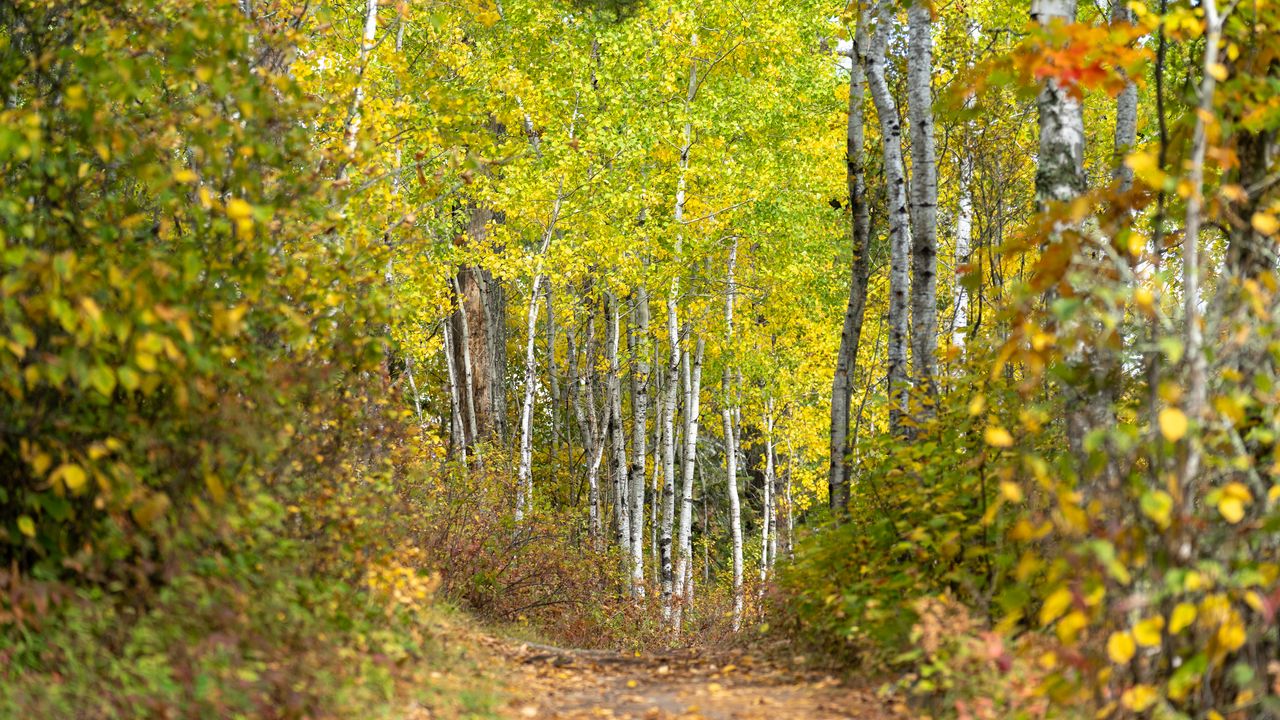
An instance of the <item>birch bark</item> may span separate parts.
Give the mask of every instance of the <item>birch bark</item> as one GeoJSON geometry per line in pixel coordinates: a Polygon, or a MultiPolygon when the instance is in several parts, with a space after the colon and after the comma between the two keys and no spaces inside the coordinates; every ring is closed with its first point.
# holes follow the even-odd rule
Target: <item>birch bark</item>
{"type": "Polygon", "coordinates": [[[376,38],[378,0],[366,0],[365,17],[356,73],[356,80],[350,107],[344,125],[344,139],[343,143],[345,155],[339,170],[338,179],[345,180],[348,176],[349,165],[355,154],[365,93],[364,78],[369,56],[373,49],[376,38]]]}
{"type": "MultiPolygon", "coordinates": [[[[912,160],[911,182],[912,236],[911,346],[917,387],[929,398],[935,397],[937,326],[936,266],[937,262],[937,175],[931,83],[932,73],[932,26],[930,4],[924,0],[913,0],[908,10],[908,65],[907,69],[908,103],[912,160]]],[[[924,402],[922,415],[933,416],[932,402],[924,402]]]]}
{"type": "MultiPolygon", "coordinates": [[[[1080,195],[1086,189],[1083,163],[1085,140],[1082,107],[1079,100],[1055,78],[1051,77],[1043,82],[1037,101],[1039,116],[1039,149],[1036,179],[1037,198],[1042,202],[1066,202],[1080,195]]],[[[1033,22],[1047,26],[1054,22],[1071,23],[1075,21],[1077,8],[1076,0],[1033,0],[1031,12],[1033,22]]]]}
{"type": "Polygon", "coordinates": [[[615,518],[617,528],[617,543],[624,562],[625,573],[630,577],[631,541],[627,450],[623,424],[619,359],[620,314],[616,297],[611,293],[606,293],[606,312],[608,316],[608,328],[606,344],[606,352],[608,364],[607,386],[608,424],[613,447],[615,518]]]}
{"type": "MultiPolygon", "coordinates": [[[[673,622],[677,634],[680,630],[684,608],[692,603],[692,534],[693,490],[699,428],[700,396],[702,365],[705,342],[700,336],[696,341],[692,360],[687,349],[683,354],[681,367],[684,387],[684,446],[682,454],[682,484],[678,541],[679,549],[679,558],[675,576],[676,586],[672,592],[680,601],[676,604],[673,622]]],[[[691,326],[686,322],[686,335],[690,334],[691,326]]]]}
{"type": "Polygon", "coordinates": [[[865,194],[864,123],[863,107],[866,94],[864,72],[855,51],[850,51],[850,86],[846,138],[846,179],[850,210],[851,272],[848,299],[832,387],[829,449],[830,461],[828,476],[829,504],[838,520],[846,514],[849,498],[848,475],[846,464],[848,455],[849,413],[853,388],[852,373],[856,365],[864,319],[869,269],[868,237],[869,233],[869,214],[865,194]]]}
{"type": "MultiPolygon", "coordinates": [[[[1117,97],[1114,143],[1113,178],[1118,181],[1120,191],[1129,191],[1133,183],[1133,170],[1126,165],[1124,161],[1127,154],[1132,150],[1136,140],[1137,108],[1138,101],[1136,84],[1132,80],[1128,80],[1117,97]]],[[[1112,24],[1124,24],[1131,23],[1133,19],[1126,0],[1112,0],[1111,20],[1112,24]]]]}
{"type": "Polygon", "coordinates": [[[733,606],[732,627],[735,633],[740,629],[743,609],[743,552],[740,502],[737,485],[737,440],[735,396],[733,390],[731,366],[733,341],[733,312],[736,290],[734,275],[737,256],[738,242],[736,236],[732,242],[727,265],[725,315],[726,335],[725,363],[722,379],[722,416],[724,431],[726,474],[729,505],[733,568],[733,606]]]}
{"type": "Polygon", "coordinates": [[[886,0],[880,0],[877,12],[877,24],[867,43],[858,46],[881,129],[882,146],[890,243],[888,373],[890,408],[890,430],[895,433],[903,430],[902,421],[908,410],[909,383],[907,373],[908,317],[908,270],[912,243],[907,192],[907,182],[902,153],[902,133],[896,104],[887,83],[885,62],[888,38],[893,22],[892,5],[886,0]]]}
{"type": "MultiPolygon", "coordinates": [[[[1185,402],[1186,415],[1194,420],[1201,420],[1207,408],[1207,372],[1201,323],[1199,276],[1199,233],[1202,219],[1204,158],[1208,141],[1206,119],[1212,118],[1213,100],[1216,87],[1214,71],[1219,62],[1218,55],[1223,23],[1214,0],[1203,0],[1206,22],[1199,104],[1193,136],[1191,161],[1188,175],[1191,191],[1186,203],[1185,232],[1183,243],[1183,283],[1188,390],[1185,402]]],[[[1190,489],[1198,472],[1200,461],[1200,447],[1194,439],[1188,444],[1180,472],[1180,481],[1185,491],[1190,489]]]]}
{"type": "Polygon", "coordinates": [[[641,284],[635,291],[632,312],[632,365],[631,369],[633,421],[632,432],[632,453],[630,497],[632,594],[638,598],[644,597],[644,551],[645,481],[647,454],[647,437],[648,389],[650,366],[648,355],[649,337],[649,313],[647,289],[641,284]]]}
{"type": "Polygon", "coordinates": [[[670,350],[664,399],[662,456],[664,472],[662,495],[662,521],[659,545],[664,620],[670,620],[675,581],[674,576],[672,539],[675,509],[676,465],[675,440],[675,419],[679,398],[681,353],[677,311],[677,300],[674,290],[675,283],[673,279],[673,291],[667,298],[667,328],[670,350]]]}
{"type": "Polygon", "coordinates": [[[526,338],[524,370],[524,394],[521,412],[520,452],[517,477],[517,491],[515,517],[517,522],[522,521],[525,515],[531,508],[533,491],[531,470],[532,458],[532,418],[537,380],[537,369],[535,348],[540,296],[545,279],[543,274],[546,252],[555,233],[556,224],[559,218],[564,197],[564,187],[561,179],[551,214],[544,230],[538,252],[526,319],[526,338]]]}

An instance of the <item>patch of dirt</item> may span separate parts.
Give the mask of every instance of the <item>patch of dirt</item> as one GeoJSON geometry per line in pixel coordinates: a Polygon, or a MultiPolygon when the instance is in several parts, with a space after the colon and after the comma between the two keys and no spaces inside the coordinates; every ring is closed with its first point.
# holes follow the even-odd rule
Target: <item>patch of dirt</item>
{"type": "Polygon", "coordinates": [[[686,651],[661,654],[629,656],[610,652],[563,649],[528,643],[493,641],[492,648],[512,665],[510,682],[518,696],[509,706],[510,717],[535,720],[580,720],[604,718],[642,720],[829,720],[847,718],[875,720],[910,717],[905,707],[889,705],[868,689],[844,685],[832,677],[803,670],[796,664],[758,657],[744,652],[710,652],[686,651]]]}

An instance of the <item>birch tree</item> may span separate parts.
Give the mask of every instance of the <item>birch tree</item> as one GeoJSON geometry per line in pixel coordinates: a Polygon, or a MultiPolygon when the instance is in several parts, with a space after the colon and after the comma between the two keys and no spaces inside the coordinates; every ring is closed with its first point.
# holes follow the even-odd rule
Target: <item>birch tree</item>
{"type": "MultiPolygon", "coordinates": [[[[890,427],[895,433],[902,429],[901,421],[908,411],[909,383],[907,377],[908,313],[908,271],[912,245],[906,175],[902,153],[902,135],[897,106],[886,80],[886,58],[888,39],[894,21],[892,7],[888,0],[880,0],[877,6],[875,27],[869,32],[867,42],[858,42],[858,49],[880,125],[890,243],[888,330],[888,383],[890,403],[890,427]]],[[[869,13],[859,25],[869,22],[869,13]]]]}
{"type": "Polygon", "coordinates": [[[608,318],[608,329],[606,343],[606,353],[608,365],[607,387],[608,429],[612,442],[614,495],[615,505],[614,512],[617,534],[617,544],[621,553],[626,576],[631,577],[632,541],[630,511],[630,495],[628,479],[628,461],[623,422],[619,357],[620,313],[616,297],[610,292],[606,292],[605,299],[608,318]]]}
{"type": "MultiPolygon", "coordinates": [[[[678,539],[679,557],[675,573],[673,594],[679,601],[675,607],[673,622],[676,632],[680,630],[684,609],[692,603],[692,550],[693,490],[696,465],[699,421],[702,364],[705,345],[703,338],[697,337],[692,357],[687,349],[682,354],[681,367],[684,395],[684,445],[682,453],[682,482],[678,539]]],[[[686,335],[690,334],[690,326],[686,324],[686,335]]]]}
{"type": "MultiPolygon", "coordinates": [[[[933,72],[932,11],[927,0],[912,0],[908,10],[908,54],[907,71],[908,107],[912,157],[911,186],[912,257],[911,344],[917,386],[929,399],[935,395],[937,324],[937,170],[931,83],[933,72]]],[[[924,414],[932,415],[932,401],[924,403],[924,414]]],[[[887,28],[878,28],[878,32],[887,32],[887,28]]]]}
{"type": "Polygon", "coordinates": [[[722,405],[721,410],[724,434],[726,479],[729,504],[733,570],[733,606],[732,627],[735,632],[740,629],[743,609],[743,544],[740,501],[737,483],[738,438],[737,421],[737,407],[733,383],[732,361],[734,328],[733,314],[736,291],[734,275],[739,242],[735,236],[732,241],[727,263],[725,312],[726,340],[724,365],[722,377],[722,405]]]}
{"type": "MultiPolygon", "coordinates": [[[[828,498],[837,518],[843,517],[849,501],[849,479],[845,464],[850,450],[848,439],[850,422],[849,413],[853,390],[852,374],[856,366],[864,321],[868,282],[870,271],[868,240],[869,234],[869,214],[866,199],[864,137],[865,74],[854,44],[849,50],[849,94],[846,131],[845,175],[850,213],[849,233],[851,250],[849,291],[832,385],[831,398],[828,482],[828,498]]],[[[859,21],[857,42],[864,42],[864,29],[859,21]]]]}
{"type": "Polygon", "coordinates": [[[351,162],[356,151],[365,93],[364,75],[376,40],[378,23],[377,18],[378,0],[366,0],[362,37],[357,59],[356,78],[349,109],[344,125],[343,140],[345,155],[340,167],[338,175],[340,180],[346,180],[351,162]]]}
{"type": "Polygon", "coordinates": [[[648,387],[650,378],[649,347],[649,302],[647,289],[641,283],[633,293],[632,324],[629,336],[631,345],[632,424],[632,457],[630,473],[630,504],[632,593],[636,598],[644,597],[644,529],[645,507],[645,473],[647,457],[647,437],[648,387]]]}

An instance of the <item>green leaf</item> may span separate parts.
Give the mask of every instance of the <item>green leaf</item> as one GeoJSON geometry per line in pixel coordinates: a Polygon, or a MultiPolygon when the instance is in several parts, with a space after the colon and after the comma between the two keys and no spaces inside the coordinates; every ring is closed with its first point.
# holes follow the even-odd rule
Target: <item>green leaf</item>
{"type": "Polygon", "coordinates": [[[91,386],[104,396],[111,397],[116,385],[116,377],[110,368],[104,365],[97,365],[88,372],[88,379],[91,386]]]}

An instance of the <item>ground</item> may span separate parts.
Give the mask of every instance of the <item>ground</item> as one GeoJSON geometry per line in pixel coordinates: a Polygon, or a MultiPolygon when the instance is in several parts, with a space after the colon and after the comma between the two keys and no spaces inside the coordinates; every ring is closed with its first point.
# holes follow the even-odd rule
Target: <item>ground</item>
{"type": "Polygon", "coordinates": [[[572,650],[489,637],[483,641],[505,666],[515,695],[507,709],[511,717],[539,720],[580,720],[606,718],[644,720],[680,719],[685,720],[823,720],[841,718],[874,720],[910,717],[903,707],[893,707],[870,690],[842,683],[830,675],[802,669],[804,658],[771,651],[768,658],[743,651],[686,651],[628,656],[612,652],[572,650]]]}

